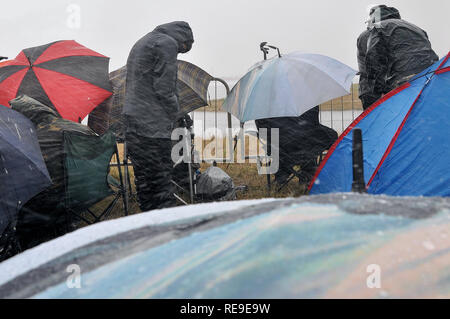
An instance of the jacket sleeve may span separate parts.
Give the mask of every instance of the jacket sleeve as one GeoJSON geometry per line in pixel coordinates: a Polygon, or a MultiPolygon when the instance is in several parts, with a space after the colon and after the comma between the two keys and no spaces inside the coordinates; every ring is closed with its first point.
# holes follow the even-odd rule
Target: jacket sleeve
{"type": "Polygon", "coordinates": [[[380,95],[389,91],[386,81],[388,70],[388,55],[389,53],[387,47],[386,42],[381,32],[380,33],[375,27],[370,33],[367,45],[367,50],[365,60],[365,66],[368,79],[368,84],[375,95],[380,95]]]}
{"type": "Polygon", "coordinates": [[[179,110],[179,105],[177,93],[177,56],[178,52],[177,45],[171,41],[167,40],[159,44],[156,48],[156,57],[154,71],[156,75],[153,82],[153,88],[157,97],[165,107],[167,114],[175,120],[176,115],[179,110]]]}
{"type": "Polygon", "coordinates": [[[359,71],[360,74],[366,74],[365,63],[365,59],[367,48],[367,41],[363,41],[365,40],[363,39],[364,35],[362,35],[358,37],[357,42],[357,59],[359,71]]]}

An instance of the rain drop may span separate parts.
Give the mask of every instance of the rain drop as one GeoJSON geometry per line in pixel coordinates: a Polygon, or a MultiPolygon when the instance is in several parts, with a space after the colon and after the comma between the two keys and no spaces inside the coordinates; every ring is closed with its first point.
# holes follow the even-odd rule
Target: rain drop
{"type": "Polygon", "coordinates": [[[434,244],[430,241],[425,241],[422,243],[424,247],[428,250],[434,250],[435,248],[434,244]]]}
{"type": "Polygon", "coordinates": [[[17,132],[17,134],[19,138],[19,139],[23,139],[22,138],[19,131],[17,124],[18,123],[15,123],[15,127],[17,132]]]}

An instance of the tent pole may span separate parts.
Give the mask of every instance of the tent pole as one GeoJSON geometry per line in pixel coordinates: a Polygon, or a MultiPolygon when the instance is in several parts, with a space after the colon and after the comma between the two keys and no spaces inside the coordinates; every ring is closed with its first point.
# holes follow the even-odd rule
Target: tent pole
{"type": "Polygon", "coordinates": [[[362,130],[356,127],[353,131],[353,146],[352,153],[353,171],[353,175],[352,192],[365,193],[367,192],[364,179],[363,153],[362,136],[362,130]]]}

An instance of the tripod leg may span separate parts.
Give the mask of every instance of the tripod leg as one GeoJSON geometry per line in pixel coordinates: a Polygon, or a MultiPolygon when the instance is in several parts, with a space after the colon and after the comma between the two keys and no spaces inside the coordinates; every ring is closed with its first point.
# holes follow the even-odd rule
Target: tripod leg
{"type": "Polygon", "coordinates": [[[129,174],[128,161],[127,145],[126,140],[125,140],[123,144],[123,148],[124,148],[123,152],[124,160],[123,158],[124,176],[124,180],[123,184],[124,184],[123,189],[124,203],[126,203],[126,209],[125,213],[127,217],[128,213],[129,202],[128,199],[129,199],[128,194],[132,195],[131,183],[129,174]],[[129,189],[126,188],[128,187],[129,189]]]}
{"type": "Polygon", "coordinates": [[[192,170],[192,151],[190,147],[189,148],[188,138],[190,139],[191,136],[190,133],[187,128],[185,128],[185,132],[186,136],[185,135],[186,143],[186,150],[189,150],[189,157],[188,168],[190,188],[190,199],[192,205],[194,202],[194,191],[193,187],[192,170]]]}
{"type": "Polygon", "coordinates": [[[126,216],[128,216],[128,199],[127,188],[126,183],[122,175],[122,173],[119,153],[118,150],[117,144],[116,142],[115,149],[115,154],[117,161],[117,165],[119,174],[120,188],[120,192],[122,196],[125,215],[126,216]]]}

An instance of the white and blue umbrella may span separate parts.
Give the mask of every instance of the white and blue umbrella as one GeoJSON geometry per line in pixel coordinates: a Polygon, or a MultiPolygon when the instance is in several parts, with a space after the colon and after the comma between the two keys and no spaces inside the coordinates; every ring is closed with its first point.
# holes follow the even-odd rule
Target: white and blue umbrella
{"type": "Polygon", "coordinates": [[[257,64],[243,77],[239,80],[225,100],[222,108],[235,116],[242,122],[258,119],[291,116],[299,116],[313,107],[330,100],[350,93],[352,81],[357,72],[350,67],[332,58],[323,55],[294,52],[289,54],[263,61],[257,64]]]}

